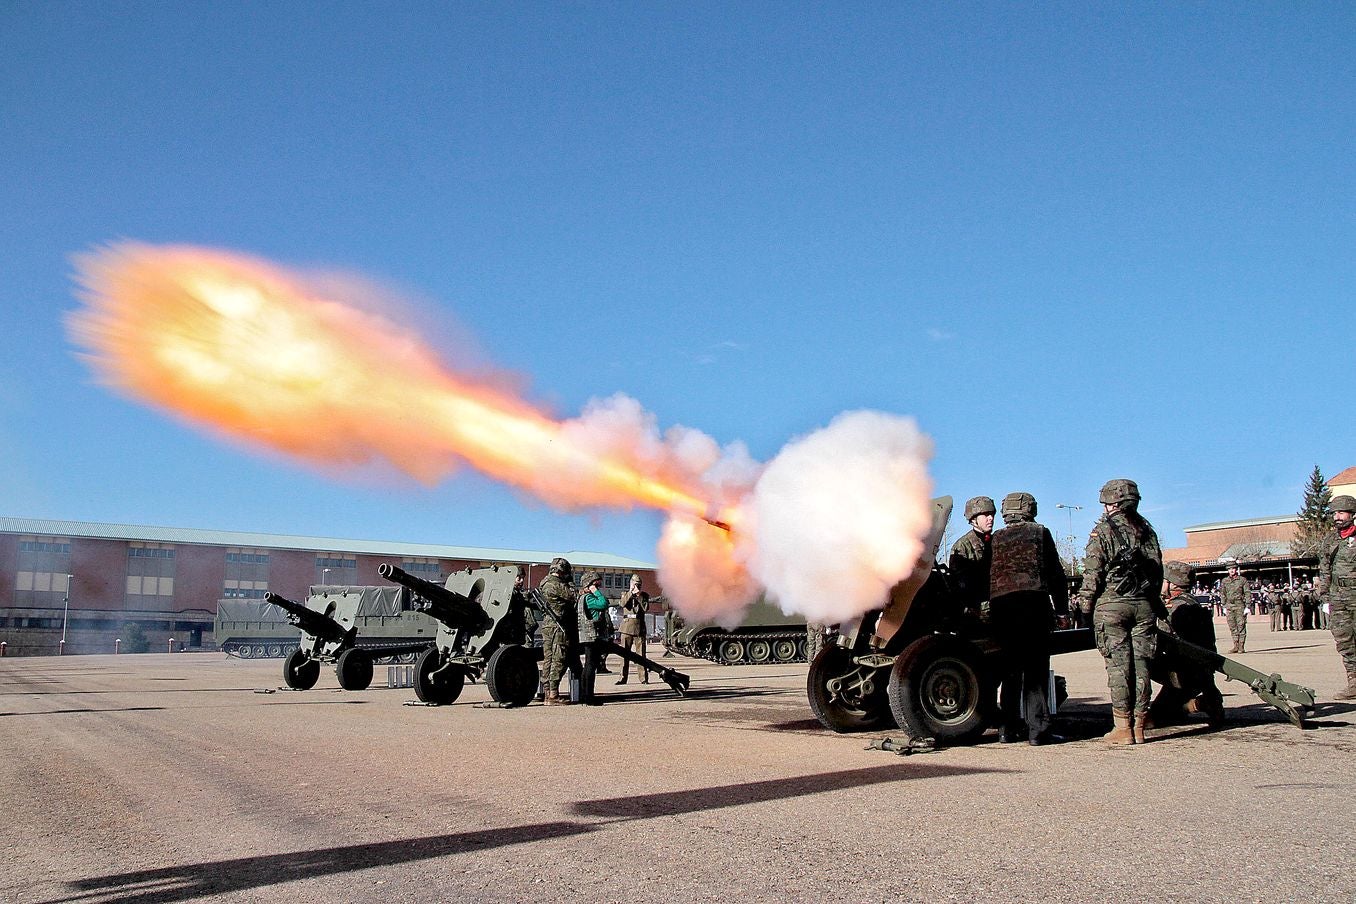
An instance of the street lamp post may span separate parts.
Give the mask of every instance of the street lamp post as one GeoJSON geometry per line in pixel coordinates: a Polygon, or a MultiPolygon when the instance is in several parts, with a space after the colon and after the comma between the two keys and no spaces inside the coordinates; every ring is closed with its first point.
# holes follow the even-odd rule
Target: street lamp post
{"type": "Polygon", "coordinates": [[[1058,503],[1055,508],[1068,511],[1069,534],[1071,547],[1071,558],[1076,558],[1077,547],[1076,538],[1072,529],[1072,516],[1074,511],[1081,511],[1084,506],[1058,503]]]}
{"type": "Polygon", "coordinates": [[[69,574],[63,602],[63,623],[61,640],[60,645],[60,651],[63,655],[67,639],[67,632],[70,588],[73,581],[73,575],[69,574]]]}
{"type": "Polygon", "coordinates": [[[330,570],[329,568],[323,568],[322,571],[322,584],[328,586],[329,582],[328,577],[330,570]]]}

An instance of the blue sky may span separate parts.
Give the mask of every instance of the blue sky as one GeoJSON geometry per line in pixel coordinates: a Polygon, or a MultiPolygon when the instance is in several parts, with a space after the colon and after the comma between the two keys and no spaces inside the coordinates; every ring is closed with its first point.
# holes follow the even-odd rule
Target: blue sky
{"type": "Polygon", "coordinates": [[[529,395],[565,417],[618,390],[636,397],[665,425],[686,424],[769,459],[788,441],[858,407],[914,416],[936,442],[936,491],[958,497],[1030,490],[1057,534],[1070,528],[1056,502],[1080,504],[1072,529],[1085,538],[1106,478],[1134,477],[1165,545],[1181,545],[1183,525],[1294,512],[1315,463],[1329,475],[1356,463],[1344,382],[1355,320],[1356,8],[1344,5],[489,3],[0,3],[0,512],[8,515],[522,548],[602,550],[652,560],[661,517],[645,511],[562,515],[468,473],[432,488],[349,483],[223,442],[98,387],[71,349],[61,319],[73,306],[70,255],[119,238],[231,248],[291,265],[355,269],[420,300],[433,342],[458,329],[477,338],[480,358],[524,375],[529,395]]]}

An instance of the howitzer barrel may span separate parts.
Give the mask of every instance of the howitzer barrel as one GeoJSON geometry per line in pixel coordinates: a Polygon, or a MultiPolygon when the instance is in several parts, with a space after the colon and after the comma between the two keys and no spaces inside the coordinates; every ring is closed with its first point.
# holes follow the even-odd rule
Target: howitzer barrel
{"type": "Polygon", "coordinates": [[[270,591],[265,593],[265,601],[281,609],[288,614],[289,620],[307,634],[324,639],[342,640],[346,633],[343,627],[333,619],[306,606],[270,591]]]}
{"type": "Polygon", "coordinates": [[[381,577],[405,587],[425,602],[423,606],[416,600],[412,607],[417,611],[424,611],[453,629],[467,628],[476,629],[486,620],[485,612],[471,599],[437,584],[409,574],[397,566],[383,562],[378,568],[378,573],[381,577]]]}

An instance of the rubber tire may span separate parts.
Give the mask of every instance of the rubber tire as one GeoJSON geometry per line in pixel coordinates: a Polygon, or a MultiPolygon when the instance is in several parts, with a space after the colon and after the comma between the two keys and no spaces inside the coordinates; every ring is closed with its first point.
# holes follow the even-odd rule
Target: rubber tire
{"type": "Polygon", "coordinates": [[[535,699],[540,673],[533,650],[520,644],[501,645],[488,660],[485,673],[487,689],[494,701],[512,706],[526,706],[535,699]]]}
{"type": "Polygon", "coordinates": [[[963,744],[975,740],[985,729],[995,711],[997,686],[986,666],[983,654],[972,643],[947,635],[928,635],[915,640],[904,649],[891,670],[888,686],[889,706],[897,724],[914,738],[933,737],[940,743],[963,744]],[[937,695],[942,690],[955,692],[955,704],[937,695]]]}
{"type": "Polygon", "coordinates": [[[284,661],[283,670],[283,675],[286,686],[295,690],[309,690],[316,685],[321,669],[319,661],[312,659],[299,649],[293,649],[284,661]]]}
{"type": "Polygon", "coordinates": [[[253,658],[253,647],[249,644],[241,644],[237,649],[236,654],[239,658],[248,660],[253,658]]]}
{"type": "Polygon", "coordinates": [[[807,695],[812,712],[821,724],[833,731],[840,733],[862,732],[891,725],[891,714],[887,693],[887,685],[883,675],[878,674],[873,691],[862,706],[852,706],[841,700],[831,700],[827,685],[830,680],[845,675],[853,669],[850,652],[834,643],[823,647],[810,665],[807,680],[807,695]]]}
{"type": "Polygon", "coordinates": [[[438,705],[450,704],[458,698],[464,686],[465,672],[460,668],[449,669],[435,682],[429,675],[441,665],[440,649],[436,645],[427,649],[421,656],[416,666],[414,686],[416,696],[421,702],[438,705]]]}
{"type": "Polygon", "coordinates": [[[726,639],[721,641],[717,649],[720,663],[726,665],[737,664],[743,660],[747,650],[743,642],[736,639],[726,639]],[[730,655],[736,652],[738,655],[730,655]]]}
{"type": "Polygon", "coordinates": [[[772,661],[772,646],[767,640],[752,640],[747,645],[747,654],[750,661],[756,664],[763,664],[772,661]]]}
{"type": "Polygon", "coordinates": [[[788,639],[776,640],[772,645],[772,654],[775,660],[780,663],[787,663],[794,662],[798,657],[799,650],[796,641],[788,639]]]}
{"type": "Polygon", "coordinates": [[[337,680],[341,688],[350,691],[366,690],[372,683],[374,664],[372,655],[369,651],[359,648],[351,648],[338,655],[335,668],[337,680]]]}

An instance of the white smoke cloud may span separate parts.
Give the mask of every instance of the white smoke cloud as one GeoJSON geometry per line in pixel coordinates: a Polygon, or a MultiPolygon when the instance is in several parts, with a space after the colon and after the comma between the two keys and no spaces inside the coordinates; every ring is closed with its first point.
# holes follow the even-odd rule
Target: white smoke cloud
{"type": "Polygon", "coordinates": [[[824,428],[788,444],[762,471],[751,491],[732,509],[732,533],[671,518],[660,544],[660,580],[681,611],[692,617],[716,620],[728,626],[736,621],[760,590],[786,612],[802,614],[811,622],[835,623],[849,620],[883,604],[890,588],[912,572],[932,527],[932,482],[926,469],[934,448],[912,419],[868,410],[844,413],[824,428]]]}

